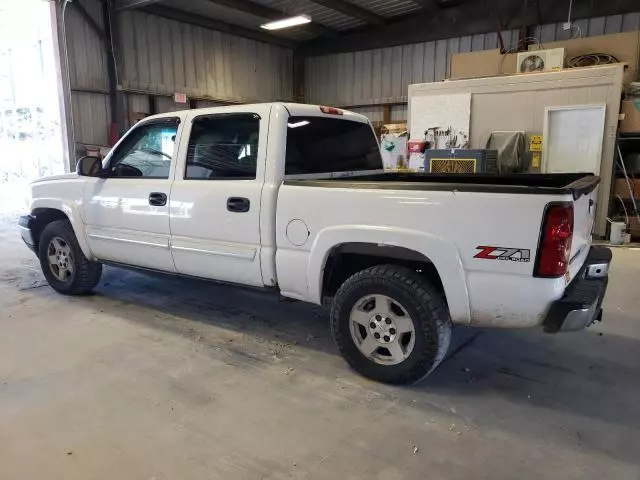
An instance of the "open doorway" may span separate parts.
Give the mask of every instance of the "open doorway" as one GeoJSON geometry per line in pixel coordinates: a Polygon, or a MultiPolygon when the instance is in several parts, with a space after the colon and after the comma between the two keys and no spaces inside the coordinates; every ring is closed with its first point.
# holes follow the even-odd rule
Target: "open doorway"
{"type": "Polygon", "coordinates": [[[29,201],[29,182],[45,176],[65,173],[54,51],[49,2],[41,0],[0,0],[0,216],[10,216],[26,211],[29,201]]]}

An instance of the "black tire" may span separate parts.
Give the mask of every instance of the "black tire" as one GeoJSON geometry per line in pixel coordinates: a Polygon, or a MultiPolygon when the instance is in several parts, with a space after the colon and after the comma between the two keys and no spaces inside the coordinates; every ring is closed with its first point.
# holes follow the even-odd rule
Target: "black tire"
{"type": "Polygon", "coordinates": [[[416,382],[428,376],[443,360],[448,350],[451,336],[451,323],[448,311],[441,296],[430,284],[427,280],[411,269],[392,265],[380,265],[358,272],[345,281],[336,294],[331,313],[331,330],[333,338],[341,353],[351,367],[364,376],[380,382],[395,384],[406,384],[416,382]],[[413,349],[406,359],[395,365],[378,364],[364,355],[356,345],[351,334],[350,315],[353,307],[361,298],[374,294],[385,295],[397,301],[405,308],[412,320],[415,331],[415,343],[413,349]]]}
{"type": "Polygon", "coordinates": [[[40,237],[38,255],[43,273],[50,286],[59,293],[67,295],[78,295],[90,293],[99,282],[102,271],[102,264],[88,260],[83,253],[78,243],[72,227],[68,220],[58,220],[50,223],[45,227],[40,237]],[[49,264],[47,250],[52,239],[58,237],[62,239],[69,245],[72,254],[73,272],[65,282],[56,277],[49,264]]]}

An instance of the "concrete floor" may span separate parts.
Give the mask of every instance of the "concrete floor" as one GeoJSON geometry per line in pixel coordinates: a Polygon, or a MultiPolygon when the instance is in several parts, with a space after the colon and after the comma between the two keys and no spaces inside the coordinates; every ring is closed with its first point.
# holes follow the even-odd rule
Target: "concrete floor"
{"type": "Polygon", "coordinates": [[[350,371],[331,343],[325,312],[300,303],[283,302],[266,294],[200,282],[148,276],[107,268],[95,296],[68,298],[56,294],[45,284],[33,255],[22,245],[12,224],[0,228],[0,420],[0,479],[286,479],[481,479],[546,478],[579,479],[640,479],[640,250],[616,249],[603,323],[582,332],[551,336],[535,331],[507,332],[458,331],[458,348],[431,378],[414,388],[396,388],[369,382],[350,371]]]}

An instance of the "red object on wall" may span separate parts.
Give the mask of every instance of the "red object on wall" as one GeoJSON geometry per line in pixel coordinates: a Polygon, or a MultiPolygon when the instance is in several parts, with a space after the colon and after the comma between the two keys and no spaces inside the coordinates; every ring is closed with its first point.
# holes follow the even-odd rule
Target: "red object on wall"
{"type": "Polygon", "coordinates": [[[409,140],[408,145],[408,152],[411,153],[422,153],[425,143],[423,140],[409,140]]]}
{"type": "Polygon", "coordinates": [[[109,146],[113,146],[117,143],[120,138],[120,133],[118,127],[116,123],[111,123],[110,126],[109,131],[108,142],[109,146]]]}

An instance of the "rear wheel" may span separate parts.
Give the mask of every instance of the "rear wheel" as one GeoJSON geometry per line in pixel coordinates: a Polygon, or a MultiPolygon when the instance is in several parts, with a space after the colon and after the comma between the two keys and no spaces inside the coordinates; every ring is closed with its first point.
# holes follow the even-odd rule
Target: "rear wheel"
{"type": "Polygon", "coordinates": [[[48,224],[44,229],[39,239],[39,259],[43,273],[51,287],[60,293],[70,295],[90,293],[98,283],[101,277],[102,267],[101,263],[89,261],[84,255],[80,248],[70,223],[66,220],[58,220],[48,224]]]}
{"type": "Polygon", "coordinates": [[[355,274],[341,286],[335,297],[331,315],[332,334],[339,349],[349,364],[362,375],[381,382],[403,384],[418,381],[433,371],[443,359],[449,347],[451,328],[449,316],[440,294],[422,277],[411,269],[399,266],[387,265],[373,267],[355,274]]]}

